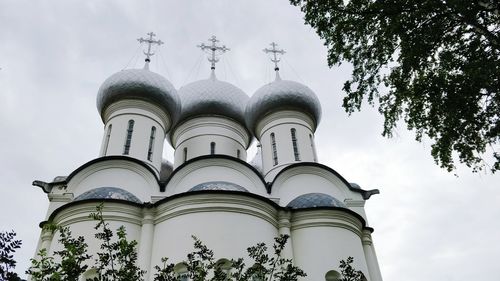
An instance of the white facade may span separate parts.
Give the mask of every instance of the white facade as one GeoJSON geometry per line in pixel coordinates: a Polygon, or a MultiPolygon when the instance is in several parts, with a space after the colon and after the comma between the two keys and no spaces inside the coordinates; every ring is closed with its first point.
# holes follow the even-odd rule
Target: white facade
{"type": "MultiPolygon", "coordinates": [[[[170,262],[181,263],[192,248],[192,235],[196,236],[216,252],[217,257],[230,259],[245,256],[246,248],[259,242],[272,244],[273,238],[281,234],[291,235],[284,254],[309,275],[304,280],[330,280],[339,270],[339,261],[354,256],[355,267],[364,273],[368,281],[382,281],[371,236],[372,228],[368,226],[364,206],[365,202],[376,190],[366,191],[348,182],[334,170],[318,163],[314,143],[314,133],[319,122],[320,106],[314,93],[304,85],[280,79],[263,87],[251,98],[229,83],[218,81],[213,73],[210,79],[192,83],[178,93],[167,81],[146,69],[118,73],[106,81],[99,91],[98,106],[104,125],[103,139],[99,157],[85,164],[66,177],[59,177],[49,183],[35,181],[48,195],[50,203],[46,221],[70,227],[74,235],[85,235],[92,254],[99,249],[93,238],[95,223],[88,216],[100,202],[104,202],[103,215],[112,227],[125,226],[129,239],[138,241],[139,266],[148,271],[147,280],[152,279],[155,265],[160,264],[161,257],[168,256],[170,262]],[[254,136],[261,145],[261,154],[253,165],[247,163],[247,150],[254,136]],[[161,156],[166,135],[175,150],[172,168],[161,156]]],[[[52,252],[58,250],[57,235],[42,229],[39,246],[52,252]]]]}

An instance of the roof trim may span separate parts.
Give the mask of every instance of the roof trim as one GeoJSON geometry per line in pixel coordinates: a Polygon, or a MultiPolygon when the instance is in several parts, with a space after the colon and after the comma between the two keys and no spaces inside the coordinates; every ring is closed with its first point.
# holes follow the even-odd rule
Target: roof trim
{"type": "Polygon", "coordinates": [[[166,187],[172,178],[181,170],[185,167],[195,162],[207,159],[223,159],[232,161],[237,162],[248,168],[254,172],[262,182],[266,189],[269,195],[270,194],[270,190],[267,183],[264,178],[259,171],[248,163],[240,159],[231,156],[219,154],[215,154],[213,155],[206,155],[200,156],[190,159],[179,166],[171,173],[169,178],[160,186],[160,192],[165,192],[166,187]]]}
{"type": "Polygon", "coordinates": [[[274,184],[279,177],[288,170],[301,166],[305,166],[316,167],[327,171],[331,173],[342,181],[351,191],[356,192],[361,194],[364,200],[368,200],[372,195],[381,193],[378,189],[368,190],[359,189],[352,187],[350,183],[343,177],[337,172],[333,169],[323,164],[315,162],[298,162],[300,163],[295,163],[287,166],[280,171],[274,178],[270,186],[272,191],[274,184]]]}
{"type": "Polygon", "coordinates": [[[148,165],[144,162],[140,160],[128,156],[116,155],[110,156],[105,156],[97,158],[87,162],[76,169],[67,176],[64,180],[60,181],[55,181],[47,183],[42,181],[36,180],[32,182],[32,185],[40,187],[45,193],[50,193],[50,192],[55,184],[65,184],[69,182],[73,177],[84,169],[96,163],[115,160],[120,160],[125,161],[132,162],[141,166],[145,167],[153,175],[160,186],[161,186],[160,180],[155,171],[148,165]]]}
{"type": "Polygon", "coordinates": [[[173,143],[172,139],[173,133],[176,130],[183,124],[189,121],[197,118],[206,117],[215,117],[220,118],[227,119],[238,124],[242,126],[249,137],[248,145],[244,148],[248,149],[252,143],[255,137],[253,133],[247,126],[245,120],[243,123],[240,121],[234,118],[227,116],[219,114],[211,113],[203,113],[201,114],[193,114],[187,115],[181,120],[175,120],[175,123],[173,123],[166,137],[167,142],[169,143],[171,147],[173,147],[172,143],[173,143]]]}
{"type": "Polygon", "coordinates": [[[289,211],[294,213],[322,210],[333,210],[345,212],[357,218],[362,224],[363,229],[373,230],[373,228],[368,228],[366,221],[362,216],[349,209],[341,207],[319,207],[296,209],[281,206],[269,199],[252,193],[237,191],[215,190],[205,190],[201,191],[179,193],[162,199],[154,203],[145,202],[141,204],[121,199],[88,199],[70,202],[54,210],[50,215],[47,221],[42,221],[39,225],[41,227],[48,221],[52,221],[60,212],[70,207],[94,202],[95,203],[100,203],[109,202],[122,204],[142,208],[153,208],[173,200],[181,197],[196,196],[202,194],[224,194],[237,195],[245,197],[250,197],[264,202],[272,206],[278,211],[289,211]]]}

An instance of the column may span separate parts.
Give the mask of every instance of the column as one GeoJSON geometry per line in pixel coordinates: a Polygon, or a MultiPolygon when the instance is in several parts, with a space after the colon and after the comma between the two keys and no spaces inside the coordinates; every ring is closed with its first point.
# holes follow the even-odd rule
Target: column
{"type": "Polygon", "coordinates": [[[149,280],[151,268],[151,260],[152,246],[154,231],[154,214],[152,209],[147,206],[143,210],[143,215],[141,233],[139,246],[138,253],[138,263],[140,268],[147,271],[144,277],[144,280],[149,280]]]}
{"type": "Polygon", "coordinates": [[[289,237],[284,249],[283,248],[282,256],[287,259],[292,259],[293,261],[293,252],[292,239],[290,229],[291,225],[290,221],[291,217],[291,212],[287,211],[280,210],[278,214],[278,219],[279,235],[288,235],[289,237]]]}
{"type": "Polygon", "coordinates": [[[375,251],[372,239],[371,234],[374,230],[371,228],[365,228],[363,231],[363,236],[362,240],[363,244],[363,248],[370,277],[370,281],[382,281],[382,278],[375,251]]]}

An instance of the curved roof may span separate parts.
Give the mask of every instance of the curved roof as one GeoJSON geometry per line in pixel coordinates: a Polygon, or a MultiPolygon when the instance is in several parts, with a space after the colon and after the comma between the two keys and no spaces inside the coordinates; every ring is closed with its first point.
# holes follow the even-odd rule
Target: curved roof
{"type": "Polygon", "coordinates": [[[151,102],[163,109],[170,117],[174,122],[178,116],[180,109],[180,101],[177,92],[171,83],[162,76],[146,69],[128,69],[115,73],[106,79],[99,89],[97,97],[97,107],[102,117],[103,112],[110,104],[123,99],[136,99],[151,102]]]}
{"type": "Polygon", "coordinates": [[[248,128],[254,133],[258,121],[269,114],[280,110],[291,109],[301,111],[312,117],[316,128],[319,123],[321,115],[321,105],[316,95],[311,89],[304,85],[297,82],[286,80],[281,80],[278,75],[277,80],[265,85],[256,91],[254,95],[250,99],[246,108],[246,120],[248,128]]]}
{"type": "Polygon", "coordinates": [[[249,98],[242,90],[231,84],[223,81],[217,80],[214,74],[209,79],[196,81],[186,85],[179,89],[179,93],[181,104],[181,111],[179,119],[179,123],[192,117],[207,115],[219,115],[231,118],[244,125],[245,123],[245,107],[249,98]]]}
{"type": "Polygon", "coordinates": [[[322,207],[339,207],[346,208],[346,205],[342,202],[330,195],[322,193],[310,193],[304,194],[299,196],[291,201],[291,202],[287,204],[287,207],[295,209],[309,208],[322,207]]]}
{"type": "Polygon", "coordinates": [[[143,202],[131,193],[123,189],[114,187],[99,187],[101,188],[96,188],[85,192],[76,197],[73,201],[79,201],[89,199],[115,199],[128,201],[141,204],[143,202]]]}
{"type": "Polygon", "coordinates": [[[237,184],[229,182],[223,181],[212,181],[208,182],[205,182],[197,185],[193,187],[189,190],[189,192],[193,191],[212,190],[236,191],[244,192],[248,192],[249,191],[245,188],[237,184]]]}

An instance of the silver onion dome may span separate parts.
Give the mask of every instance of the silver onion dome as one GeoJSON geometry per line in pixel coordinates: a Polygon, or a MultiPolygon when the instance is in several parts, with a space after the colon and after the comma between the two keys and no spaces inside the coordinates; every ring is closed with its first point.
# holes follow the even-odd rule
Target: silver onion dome
{"type": "Polygon", "coordinates": [[[166,159],[162,159],[161,165],[159,179],[160,177],[160,182],[166,182],[172,173],[173,171],[173,164],[169,161],[166,159]]]}
{"type": "Polygon", "coordinates": [[[289,109],[301,111],[312,117],[316,128],[319,123],[321,115],[321,105],[315,93],[308,87],[300,83],[288,80],[281,80],[278,75],[276,80],[259,88],[251,98],[246,108],[246,120],[248,129],[255,133],[255,127],[260,120],[267,115],[276,111],[289,109]]]}
{"type": "Polygon", "coordinates": [[[287,204],[287,207],[294,209],[310,208],[323,207],[339,207],[346,208],[346,205],[342,202],[330,195],[321,193],[310,193],[304,194],[299,196],[291,201],[291,202],[287,204]]]}
{"type": "Polygon", "coordinates": [[[106,79],[99,89],[97,97],[97,108],[102,117],[106,108],[113,103],[125,99],[133,99],[151,102],[163,109],[168,115],[173,122],[177,119],[180,111],[180,101],[177,92],[171,83],[162,76],[146,69],[127,69],[116,73],[106,79]]]}
{"type": "Polygon", "coordinates": [[[244,112],[245,114],[245,107],[249,98],[242,90],[231,84],[217,79],[213,73],[209,79],[192,82],[184,86],[179,89],[179,94],[181,102],[181,111],[178,124],[188,119],[198,116],[216,115],[228,117],[244,125],[245,121],[244,112]]]}
{"type": "Polygon", "coordinates": [[[131,193],[123,189],[114,187],[102,187],[98,188],[92,189],[81,194],[74,199],[74,201],[79,201],[91,199],[115,199],[128,201],[141,204],[141,200],[131,193]]]}

